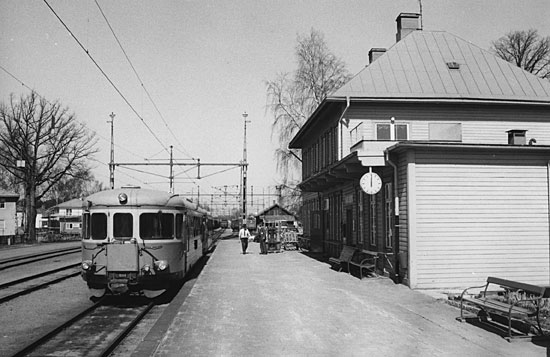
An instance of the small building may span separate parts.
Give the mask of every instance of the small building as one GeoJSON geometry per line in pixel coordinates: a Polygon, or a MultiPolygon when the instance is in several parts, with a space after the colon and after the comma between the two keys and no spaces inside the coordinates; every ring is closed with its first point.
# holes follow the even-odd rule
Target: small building
{"type": "Polygon", "coordinates": [[[378,48],[371,51],[369,64],[346,84],[325,99],[296,134],[288,147],[302,151],[302,176],[304,236],[310,239],[311,248],[336,258],[345,244],[379,255],[377,270],[414,289],[441,289],[483,285],[488,275],[542,285],[550,285],[550,83],[455,35],[442,31],[424,31],[420,29],[420,14],[403,13],[397,19],[397,42],[387,50],[378,48]]]}
{"type": "Polygon", "coordinates": [[[296,220],[294,215],[290,212],[276,203],[271,206],[258,213],[256,216],[259,223],[263,223],[267,226],[277,226],[293,227],[296,220]]]}
{"type": "Polygon", "coordinates": [[[53,207],[53,212],[50,216],[49,225],[50,223],[50,228],[59,229],[59,233],[73,235],[81,235],[82,224],[83,202],[81,199],[73,199],[57,205],[53,207]]]}
{"type": "Polygon", "coordinates": [[[6,237],[15,235],[17,230],[17,222],[16,205],[19,198],[19,194],[0,190],[0,237],[6,237]]]}

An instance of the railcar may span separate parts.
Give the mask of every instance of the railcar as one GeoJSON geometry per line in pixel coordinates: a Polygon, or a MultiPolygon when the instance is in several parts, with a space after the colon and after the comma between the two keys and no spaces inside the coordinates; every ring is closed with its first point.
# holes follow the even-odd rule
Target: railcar
{"type": "Polygon", "coordinates": [[[136,293],[151,297],[158,295],[179,282],[192,267],[208,250],[213,243],[212,239],[213,221],[207,211],[181,196],[160,191],[142,189],[138,187],[124,187],[100,192],[88,196],[84,202],[82,241],[82,276],[94,296],[100,296],[107,292],[114,294],[136,293]]]}

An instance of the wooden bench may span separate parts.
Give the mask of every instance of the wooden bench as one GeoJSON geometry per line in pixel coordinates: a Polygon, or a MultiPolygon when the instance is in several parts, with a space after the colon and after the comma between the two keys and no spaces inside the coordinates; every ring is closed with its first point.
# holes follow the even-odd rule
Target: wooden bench
{"type": "Polygon", "coordinates": [[[534,337],[530,332],[512,335],[512,320],[521,320],[525,322],[527,317],[535,317],[537,324],[539,337],[544,337],[540,322],[539,316],[542,299],[547,296],[546,287],[539,286],[493,277],[488,277],[485,285],[465,289],[460,296],[460,316],[459,321],[463,322],[473,318],[479,321],[486,320],[491,320],[489,312],[506,318],[508,323],[506,339],[510,342],[517,339],[530,340],[534,337]],[[464,312],[465,302],[481,309],[476,316],[465,316],[464,312]],[[466,292],[471,289],[483,289],[478,295],[473,297],[466,292]],[[500,286],[500,292],[496,293],[488,290],[490,285],[496,286],[500,286]],[[511,295],[515,294],[517,298],[511,299],[511,295]]]}
{"type": "Polygon", "coordinates": [[[369,272],[376,274],[375,270],[378,257],[378,253],[374,252],[367,251],[361,250],[357,250],[353,255],[352,259],[349,261],[349,265],[358,267],[359,271],[360,279],[364,278],[363,277],[363,270],[365,269],[369,272]]]}
{"type": "Polygon", "coordinates": [[[347,265],[347,270],[349,273],[349,263],[351,260],[353,256],[356,251],[356,248],[349,246],[344,245],[340,254],[340,258],[331,257],[329,258],[329,262],[333,268],[334,268],[338,267],[338,271],[341,271],[344,263],[347,265]]]}

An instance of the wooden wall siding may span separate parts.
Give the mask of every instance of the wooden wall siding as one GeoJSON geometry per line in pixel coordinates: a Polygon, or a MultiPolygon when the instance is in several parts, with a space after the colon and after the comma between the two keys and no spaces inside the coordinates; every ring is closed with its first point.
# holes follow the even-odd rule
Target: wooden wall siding
{"type": "Polygon", "coordinates": [[[407,161],[407,157],[402,154],[397,162],[398,197],[399,199],[399,249],[398,254],[403,256],[406,266],[400,266],[399,275],[406,285],[408,282],[408,262],[409,248],[408,244],[409,228],[409,217],[407,213],[408,200],[407,161]]]}
{"type": "MultiPolygon", "coordinates": [[[[549,284],[549,248],[548,174],[546,166],[508,165],[458,164],[430,164],[428,157],[417,154],[415,169],[415,228],[410,239],[414,242],[416,263],[411,274],[415,276],[413,288],[446,288],[472,286],[484,282],[489,275],[536,284],[549,284]]],[[[459,161],[467,158],[455,157],[459,161]]]]}
{"type": "MultiPolygon", "coordinates": [[[[420,105],[416,103],[411,105],[395,104],[369,104],[351,106],[346,115],[351,118],[351,123],[343,137],[350,141],[349,131],[362,121],[361,134],[364,140],[376,140],[375,123],[389,122],[391,117],[395,117],[397,123],[409,123],[409,140],[429,140],[429,123],[462,123],[462,143],[504,144],[508,142],[507,131],[513,129],[527,130],[527,142],[534,137],[539,145],[550,145],[550,122],[548,121],[549,111],[538,108],[523,108],[514,106],[442,105],[420,105]]],[[[355,143],[344,141],[344,148],[349,154],[349,147],[355,143]]]]}
{"type": "Polygon", "coordinates": [[[318,137],[314,140],[311,140],[311,144],[302,148],[302,178],[305,179],[325,169],[331,164],[338,161],[339,139],[339,131],[336,125],[327,129],[318,137]]]}

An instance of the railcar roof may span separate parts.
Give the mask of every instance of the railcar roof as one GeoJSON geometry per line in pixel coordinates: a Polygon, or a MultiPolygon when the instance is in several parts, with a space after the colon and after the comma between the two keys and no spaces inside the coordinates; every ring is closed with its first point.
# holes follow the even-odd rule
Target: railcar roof
{"type": "Polygon", "coordinates": [[[184,207],[190,209],[197,209],[196,204],[192,203],[183,197],[175,194],[161,191],[137,188],[131,187],[133,188],[120,188],[111,190],[107,190],[95,193],[87,197],[86,201],[90,201],[92,206],[155,206],[178,207],[184,207]],[[121,203],[120,197],[125,194],[127,198],[127,203],[121,203]]]}

